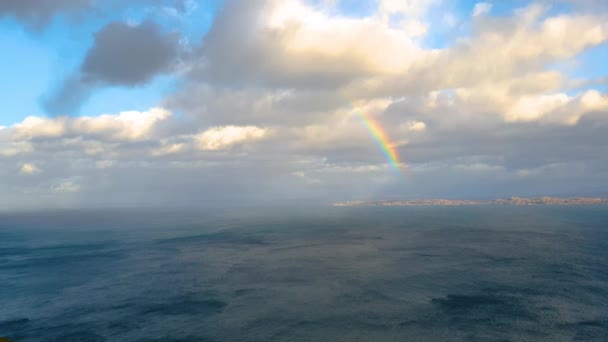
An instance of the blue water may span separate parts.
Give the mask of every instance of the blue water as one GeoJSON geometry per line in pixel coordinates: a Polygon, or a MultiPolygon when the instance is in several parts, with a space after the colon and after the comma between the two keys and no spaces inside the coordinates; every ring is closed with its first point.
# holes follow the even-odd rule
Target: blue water
{"type": "Polygon", "coordinates": [[[608,207],[537,207],[455,207],[328,208],[322,209],[223,212],[151,210],[82,211],[0,214],[0,335],[16,341],[567,341],[608,341],[608,207]]]}

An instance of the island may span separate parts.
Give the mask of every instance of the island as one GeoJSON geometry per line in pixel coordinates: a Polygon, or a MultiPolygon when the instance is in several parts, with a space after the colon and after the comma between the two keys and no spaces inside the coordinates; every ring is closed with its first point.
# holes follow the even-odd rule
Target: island
{"type": "Polygon", "coordinates": [[[334,203],[333,206],[341,207],[360,206],[452,206],[475,205],[515,205],[519,206],[538,205],[608,205],[608,198],[571,197],[573,198],[545,197],[525,198],[523,197],[512,197],[507,198],[488,200],[471,200],[449,199],[415,199],[393,200],[363,201],[351,201],[334,203]]]}

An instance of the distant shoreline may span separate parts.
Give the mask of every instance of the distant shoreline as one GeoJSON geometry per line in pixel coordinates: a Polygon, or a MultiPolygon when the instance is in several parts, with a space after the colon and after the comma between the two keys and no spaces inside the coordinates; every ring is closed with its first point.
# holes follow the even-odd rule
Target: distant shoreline
{"type": "Polygon", "coordinates": [[[572,198],[546,197],[525,198],[521,197],[506,198],[490,200],[461,200],[439,199],[424,199],[402,200],[355,201],[339,202],[333,204],[333,206],[340,207],[363,206],[455,206],[478,205],[515,205],[519,206],[542,205],[608,205],[608,198],[570,197],[572,198]]]}

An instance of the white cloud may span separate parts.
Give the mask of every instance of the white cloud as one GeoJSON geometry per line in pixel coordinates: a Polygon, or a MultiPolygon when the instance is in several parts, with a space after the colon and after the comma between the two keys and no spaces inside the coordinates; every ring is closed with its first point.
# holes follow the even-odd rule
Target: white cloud
{"type": "Polygon", "coordinates": [[[580,103],[583,110],[588,111],[593,111],[606,110],[608,107],[608,96],[602,95],[599,91],[595,90],[590,90],[583,93],[580,97],[580,103]]]}
{"type": "Polygon", "coordinates": [[[148,138],[155,125],[171,116],[170,112],[161,108],[153,108],[148,111],[143,112],[133,111],[122,112],[118,114],[107,114],[96,116],[46,118],[40,117],[29,117],[7,129],[13,132],[15,139],[57,138],[63,136],[73,136],[94,135],[103,136],[114,139],[131,140],[138,140],[148,138]]]}
{"type": "Polygon", "coordinates": [[[298,171],[291,174],[300,179],[307,184],[313,185],[314,184],[320,184],[321,182],[321,180],[317,178],[309,176],[309,175],[304,172],[300,171],[298,171]]]}
{"type": "Polygon", "coordinates": [[[536,120],[557,109],[562,107],[570,102],[571,98],[567,95],[562,93],[557,94],[536,96],[528,96],[518,99],[507,111],[505,117],[507,121],[531,121],[536,120]]]}
{"type": "MultiPolygon", "coordinates": [[[[268,26],[278,37],[282,37],[281,43],[287,58],[288,67],[295,69],[323,67],[317,63],[324,60],[328,62],[341,60],[344,65],[351,65],[369,71],[388,73],[397,73],[403,71],[416,60],[421,57],[422,49],[418,48],[414,42],[413,37],[419,36],[426,31],[425,25],[417,21],[409,21],[403,24],[398,28],[392,28],[387,22],[371,17],[361,19],[353,18],[330,16],[324,13],[295,0],[277,1],[268,19],[268,26]],[[314,64],[309,64],[311,56],[315,58],[314,64]]],[[[390,12],[416,10],[405,2],[383,1],[384,11],[390,12]],[[398,3],[403,3],[405,7],[394,6],[398,3]]]]}
{"type": "Polygon", "coordinates": [[[195,139],[198,147],[203,150],[220,150],[229,148],[233,146],[263,139],[267,137],[270,132],[266,129],[253,126],[223,126],[221,127],[212,127],[201,133],[196,136],[195,139]]]}
{"type": "Polygon", "coordinates": [[[492,4],[485,2],[480,2],[475,4],[472,14],[475,17],[479,16],[484,15],[490,12],[492,7],[492,4]]]}
{"type": "Polygon", "coordinates": [[[31,163],[24,163],[20,169],[20,173],[30,175],[37,174],[41,172],[41,171],[35,164],[31,163]]]}
{"type": "Polygon", "coordinates": [[[596,90],[588,90],[574,97],[568,95],[563,93],[550,94],[535,96],[524,96],[516,100],[507,110],[504,117],[508,121],[535,121],[540,120],[548,122],[553,122],[568,125],[573,125],[577,123],[583,115],[596,111],[608,110],[608,96],[602,94],[596,90]]]}
{"type": "MultiPolygon", "coordinates": [[[[361,18],[350,17],[330,12],[321,7],[316,7],[301,0],[270,0],[253,2],[243,2],[230,7],[217,18],[215,27],[206,38],[198,60],[194,62],[193,75],[208,81],[229,82],[236,79],[249,79],[258,83],[287,84],[299,86],[324,85],[345,82],[362,75],[380,74],[395,75],[407,71],[410,66],[426,57],[426,52],[418,45],[417,40],[426,33],[428,24],[421,18],[407,16],[395,24],[378,6],[376,12],[361,18]],[[232,25],[237,20],[239,25],[232,25]]],[[[402,10],[387,3],[387,11],[402,10]]]]}
{"type": "Polygon", "coordinates": [[[483,90],[495,88],[497,83],[503,85],[533,73],[551,75],[546,71],[553,63],[570,60],[585,50],[604,43],[608,41],[608,25],[604,16],[576,14],[544,17],[545,9],[541,6],[530,6],[519,11],[512,17],[474,22],[473,36],[461,39],[452,46],[433,51],[424,50],[418,56],[425,56],[409,67],[408,71],[397,76],[379,75],[350,84],[348,93],[352,96],[394,96],[415,95],[431,91],[439,91],[449,89],[474,88],[483,90]]]}
{"type": "Polygon", "coordinates": [[[157,123],[166,119],[171,116],[170,112],[161,108],[153,108],[145,112],[132,111],[122,112],[116,115],[104,115],[93,117],[83,117],[72,119],[72,128],[75,132],[83,134],[98,134],[107,135],[113,138],[131,140],[138,140],[148,138],[152,130],[157,123]]]}
{"type": "Polygon", "coordinates": [[[183,143],[167,143],[156,149],[152,152],[153,155],[158,156],[163,156],[175,154],[182,152],[185,148],[187,146],[183,143]]]}
{"type": "Polygon", "coordinates": [[[54,118],[56,119],[30,116],[26,118],[21,122],[16,124],[11,127],[16,138],[21,139],[28,139],[50,137],[58,137],[62,135],[66,132],[66,118],[54,118]]]}
{"type": "Polygon", "coordinates": [[[397,13],[402,14],[409,17],[420,17],[424,15],[428,10],[428,9],[440,1],[436,0],[379,0],[380,4],[379,7],[380,13],[392,14],[397,13]]]}
{"type": "Polygon", "coordinates": [[[52,186],[51,189],[52,191],[58,193],[75,193],[80,191],[81,189],[80,185],[76,184],[71,181],[65,181],[52,186]]]}
{"type": "Polygon", "coordinates": [[[411,132],[421,132],[426,130],[426,125],[424,122],[420,121],[409,121],[404,124],[401,125],[402,130],[408,131],[411,132]]]}

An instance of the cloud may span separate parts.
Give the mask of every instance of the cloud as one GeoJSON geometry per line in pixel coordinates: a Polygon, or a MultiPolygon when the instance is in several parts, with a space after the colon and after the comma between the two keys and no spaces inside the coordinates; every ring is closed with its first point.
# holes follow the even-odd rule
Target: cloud
{"type": "Polygon", "coordinates": [[[603,94],[596,90],[588,90],[572,96],[565,93],[535,93],[519,94],[515,96],[506,93],[480,94],[474,89],[462,89],[457,94],[460,104],[473,112],[487,110],[480,106],[490,107],[501,114],[506,121],[512,122],[533,121],[548,122],[566,125],[576,124],[584,115],[599,111],[604,111],[608,109],[608,95],[603,94]],[[485,103],[478,103],[482,98],[485,103]]]}
{"type": "Polygon", "coordinates": [[[51,190],[56,193],[75,193],[80,191],[81,189],[80,185],[76,184],[71,181],[65,181],[51,187],[51,190]]]}
{"type": "Polygon", "coordinates": [[[426,125],[424,122],[420,121],[409,121],[407,122],[401,126],[405,131],[414,132],[418,132],[425,131],[426,129],[426,125]]]}
{"type": "Polygon", "coordinates": [[[93,92],[96,86],[96,85],[87,82],[83,82],[81,75],[78,74],[69,76],[58,88],[53,90],[52,93],[44,98],[41,103],[46,112],[54,116],[63,115],[73,115],[79,110],[81,105],[93,92]]]}
{"type": "Polygon", "coordinates": [[[331,87],[361,76],[375,73],[386,74],[395,74],[405,71],[413,63],[423,58],[422,49],[415,44],[415,40],[421,33],[417,20],[409,17],[393,28],[380,14],[364,18],[355,18],[333,15],[299,0],[275,1],[232,1],[220,15],[197,53],[199,63],[194,63],[192,76],[223,84],[238,84],[241,80],[264,84],[309,87],[331,87]]]}
{"type": "Polygon", "coordinates": [[[48,113],[55,115],[70,115],[77,111],[81,103],[88,98],[96,88],[107,86],[139,86],[151,81],[155,76],[170,72],[178,57],[179,51],[179,35],[175,33],[164,33],[156,23],[149,21],[133,26],[123,22],[111,22],[96,33],[94,43],[87,53],[85,58],[78,70],[67,78],[60,87],[53,92],[43,103],[48,113]]]}
{"type": "Polygon", "coordinates": [[[141,24],[133,26],[122,22],[113,22],[108,24],[95,35],[95,41],[93,47],[89,50],[81,67],[81,71],[84,82],[100,83],[111,85],[124,85],[131,86],[143,84],[149,81],[155,76],[169,71],[177,56],[179,38],[178,34],[163,34],[157,24],[147,21],[141,24]]]}
{"type": "MultiPolygon", "coordinates": [[[[608,95],[601,85],[601,75],[578,79],[562,65],[576,65],[581,54],[608,42],[607,18],[601,11],[575,10],[553,14],[541,3],[498,16],[490,14],[457,19],[472,30],[439,48],[428,48],[427,35],[436,33],[428,15],[445,12],[440,2],[410,1],[376,1],[373,11],[353,17],[339,12],[339,6],[314,6],[302,0],[235,1],[228,2],[208,33],[181,62],[185,70],[178,89],[161,103],[164,108],[81,117],[30,117],[0,131],[0,178],[7,189],[0,203],[28,206],[34,194],[45,193],[48,206],[67,198],[77,199],[79,205],[197,205],[303,197],[316,203],[355,199],[398,197],[496,197],[514,195],[606,195],[607,164],[608,95]],[[383,129],[407,167],[403,176],[396,175],[360,118],[361,113],[373,118],[383,129]],[[14,168],[28,163],[45,169],[35,177],[23,177],[14,168]],[[79,188],[78,195],[67,196],[53,189],[70,189],[68,182],[79,188]]],[[[132,27],[122,24],[102,29],[72,81],[85,97],[101,85],[136,86],[171,70],[172,63],[183,56],[172,50],[175,37],[146,23],[132,27]],[[171,53],[149,65],[126,67],[137,63],[137,58],[122,59],[124,51],[113,54],[122,43],[112,43],[121,30],[169,41],[171,53]]],[[[79,95],[66,86],[66,93],[79,95]]]]}
{"type": "Polygon", "coordinates": [[[9,127],[8,130],[16,140],[28,140],[48,138],[80,137],[104,137],[105,139],[124,140],[138,140],[147,139],[152,131],[158,123],[168,118],[171,114],[170,112],[161,108],[153,108],[146,112],[130,111],[117,114],[108,114],[92,117],[84,116],[75,118],[67,117],[48,118],[38,117],[28,117],[21,122],[9,127]]]}
{"type": "MultiPolygon", "coordinates": [[[[572,80],[552,67],[556,62],[571,61],[582,52],[607,42],[605,19],[601,14],[577,13],[549,15],[542,6],[528,6],[506,16],[494,17],[489,13],[472,21],[472,34],[440,49],[426,49],[415,31],[401,30],[393,35],[393,30],[403,26],[382,17],[393,10],[388,2],[365,17],[346,17],[321,7],[314,7],[299,1],[267,1],[226,7],[203,42],[203,47],[194,54],[194,72],[187,77],[188,85],[168,100],[168,106],[184,113],[199,125],[255,124],[273,128],[273,136],[251,148],[257,153],[293,163],[292,178],[304,180],[304,176],[319,180],[326,186],[339,188],[363,180],[350,176],[336,180],[327,169],[353,174],[350,170],[375,170],[378,184],[386,182],[381,173],[388,170],[385,159],[353,111],[353,107],[378,119],[402,157],[413,169],[422,170],[422,165],[432,165],[434,175],[419,185],[408,184],[394,185],[395,189],[429,188],[448,192],[465,187],[449,180],[453,171],[472,189],[468,194],[482,191],[465,172],[483,173],[498,191],[512,191],[500,185],[517,178],[517,171],[557,163],[565,170],[588,162],[598,175],[602,166],[592,160],[601,157],[592,151],[595,144],[605,145],[599,134],[605,123],[604,93],[571,88],[572,80]],[[372,34],[389,39],[368,39],[372,34]],[[493,182],[489,176],[493,171],[498,176],[493,182]],[[295,161],[285,156],[299,156],[301,160],[295,161]]],[[[402,7],[400,16],[411,22],[420,21],[425,27],[424,10],[407,11],[402,7]]],[[[189,152],[183,149],[181,156],[186,158],[189,152]]]]}
{"type": "Polygon", "coordinates": [[[41,171],[35,164],[29,163],[24,163],[20,169],[20,173],[28,175],[31,175],[40,173],[41,171]]]}
{"type": "Polygon", "coordinates": [[[87,15],[106,16],[113,16],[126,10],[132,8],[144,8],[148,9],[155,8],[169,9],[173,12],[178,13],[183,13],[189,11],[193,5],[191,0],[133,0],[129,1],[115,0],[2,0],[0,3],[0,18],[5,16],[14,18],[27,27],[35,31],[40,31],[50,24],[55,17],[63,15],[77,15],[81,18],[87,15]]]}
{"type": "Polygon", "coordinates": [[[405,15],[409,17],[419,17],[426,13],[431,7],[439,2],[438,0],[409,0],[405,1],[399,0],[379,0],[379,9],[380,13],[385,14],[393,14],[397,13],[405,15]]]}
{"type": "Polygon", "coordinates": [[[554,63],[571,59],[587,49],[598,46],[608,41],[608,26],[605,15],[577,14],[553,16],[546,16],[546,7],[532,5],[518,11],[511,17],[500,18],[490,17],[474,22],[473,36],[457,41],[454,45],[443,49],[423,52],[424,58],[410,67],[407,72],[397,76],[379,75],[351,85],[347,92],[351,96],[395,96],[418,95],[431,91],[445,89],[477,88],[487,92],[530,74],[546,71],[554,63]]]}
{"type": "Polygon", "coordinates": [[[293,173],[294,176],[300,179],[307,184],[311,184],[312,185],[321,183],[321,180],[317,178],[311,177],[304,172],[300,171],[298,171],[293,173]]]}
{"type": "Polygon", "coordinates": [[[60,0],[44,1],[36,0],[2,0],[0,3],[0,17],[5,16],[11,16],[22,22],[26,25],[36,30],[40,30],[52,20],[57,14],[87,9],[92,6],[91,0],[60,0]]]}
{"type": "Polygon", "coordinates": [[[168,144],[166,143],[152,151],[153,156],[163,156],[175,154],[182,152],[186,148],[186,144],[182,143],[172,143],[168,144]]]}
{"type": "Polygon", "coordinates": [[[32,145],[28,142],[21,141],[15,142],[4,140],[0,142],[0,156],[9,157],[30,152],[32,151],[32,145]]]}
{"type": "Polygon", "coordinates": [[[489,13],[492,7],[492,4],[485,2],[480,2],[475,4],[474,8],[472,13],[473,17],[481,16],[486,14],[489,13]]]}
{"type": "Polygon", "coordinates": [[[158,123],[165,120],[171,116],[171,113],[164,109],[160,108],[153,108],[145,112],[132,111],[126,112],[122,112],[117,115],[104,115],[93,117],[81,117],[71,120],[71,127],[74,132],[86,135],[104,135],[114,139],[137,140],[145,139],[149,137],[151,132],[158,123]]]}
{"type": "Polygon", "coordinates": [[[223,127],[216,127],[210,128],[196,136],[195,139],[199,148],[203,150],[219,150],[229,148],[233,146],[263,139],[267,137],[270,132],[266,129],[253,126],[225,126],[223,127]]]}
{"type": "Polygon", "coordinates": [[[563,107],[571,101],[570,97],[560,92],[559,94],[543,95],[536,97],[523,97],[519,99],[509,108],[505,114],[508,121],[533,121],[545,116],[549,113],[563,107]]]}
{"type": "Polygon", "coordinates": [[[96,167],[100,169],[107,169],[112,167],[113,165],[114,167],[115,162],[111,160],[100,160],[95,162],[96,167]]]}
{"type": "Polygon", "coordinates": [[[58,137],[64,134],[66,130],[66,121],[64,118],[54,119],[49,119],[41,117],[30,116],[26,118],[21,122],[14,125],[11,130],[18,139],[29,139],[43,137],[58,137]]]}

